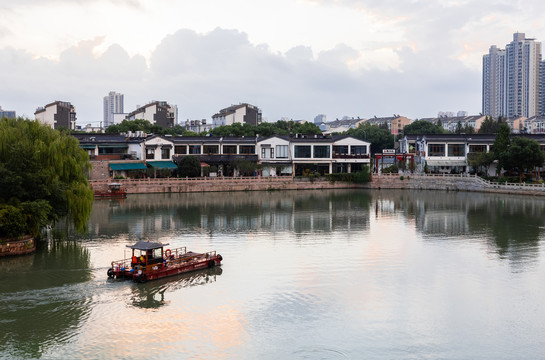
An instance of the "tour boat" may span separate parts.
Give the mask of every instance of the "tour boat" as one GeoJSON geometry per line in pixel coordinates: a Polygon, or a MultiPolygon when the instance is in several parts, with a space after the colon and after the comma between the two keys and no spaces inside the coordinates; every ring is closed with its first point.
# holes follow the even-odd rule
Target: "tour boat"
{"type": "Polygon", "coordinates": [[[126,198],[127,196],[127,192],[126,190],[121,183],[112,183],[108,184],[108,190],[106,191],[94,190],[94,196],[98,198],[126,198]]]}
{"type": "Polygon", "coordinates": [[[107,272],[108,277],[120,279],[132,279],[137,282],[144,282],[151,280],[158,279],[195,270],[210,268],[221,265],[222,256],[213,251],[202,253],[198,253],[186,250],[186,247],[182,247],[173,249],[164,248],[170,244],[165,244],[157,242],[139,241],[132,245],[126,245],[133,251],[130,251],[130,257],[126,257],[124,260],[112,261],[111,267],[107,272]]]}

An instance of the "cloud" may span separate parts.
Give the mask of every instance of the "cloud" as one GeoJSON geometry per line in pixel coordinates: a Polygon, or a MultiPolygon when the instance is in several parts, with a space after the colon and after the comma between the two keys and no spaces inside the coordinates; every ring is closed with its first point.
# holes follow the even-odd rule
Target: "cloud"
{"type": "Polygon", "coordinates": [[[165,37],[152,53],[148,65],[142,55],[131,56],[119,45],[112,45],[99,55],[97,49],[103,45],[104,38],[99,37],[83,41],[63,51],[58,60],[36,58],[27,52],[10,48],[0,50],[0,65],[6,75],[0,94],[4,108],[32,117],[35,108],[56,100],[70,101],[76,108],[79,124],[102,122],[102,98],[110,91],[125,93],[125,111],[130,111],[138,104],[142,105],[152,100],[164,100],[179,106],[180,120],[209,118],[221,108],[241,102],[248,102],[262,108],[264,117],[274,122],[282,117],[312,120],[316,114],[325,113],[330,120],[344,116],[389,116],[394,113],[415,118],[433,116],[440,110],[468,110],[474,113],[480,110],[480,71],[470,70],[459,60],[446,54],[418,51],[410,47],[402,47],[393,53],[400,61],[397,69],[353,66],[353,61],[367,62],[361,51],[342,43],[331,49],[314,54],[309,46],[297,46],[284,53],[274,52],[265,44],[251,44],[246,33],[218,28],[204,35],[185,28],[165,37]]]}

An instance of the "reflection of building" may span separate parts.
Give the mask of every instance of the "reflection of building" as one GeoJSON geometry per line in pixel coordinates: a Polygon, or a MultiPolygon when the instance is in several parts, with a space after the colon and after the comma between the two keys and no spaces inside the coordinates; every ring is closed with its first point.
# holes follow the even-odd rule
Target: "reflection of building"
{"type": "Polygon", "coordinates": [[[292,231],[296,233],[328,233],[337,229],[354,230],[367,229],[369,222],[370,197],[365,192],[355,193],[350,190],[328,190],[329,196],[323,196],[323,192],[310,190],[302,192],[275,193],[257,192],[249,194],[237,192],[223,193],[219,196],[214,193],[154,194],[147,194],[125,199],[113,208],[109,202],[95,202],[91,216],[91,223],[97,224],[97,229],[109,227],[114,228],[123,233],[128,232],[146,234],[157,233],[159,238],[162,233],[185,228],[200,232],[205,231],[232,233],[236,230],[277,232],[284,231],[292,231]]]}
{"type": "Polygon", "coordinates": [[[56,101],[55,102],[48,104],[44,107],[38,108],[35,113],[35,117],[40,123],[48,125],[52,128],[56,129],[63,128],[74,130],[75,129],[76,115],[75,108],[70,102],[56,101]]]}

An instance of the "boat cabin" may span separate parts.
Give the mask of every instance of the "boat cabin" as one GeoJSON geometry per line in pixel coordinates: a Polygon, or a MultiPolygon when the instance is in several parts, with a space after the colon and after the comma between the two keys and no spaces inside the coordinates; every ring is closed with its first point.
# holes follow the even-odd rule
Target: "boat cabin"
{"type": "Polygon", "coordinates": [[[157,243],[155,242],[143,241],[139,241],[133,245],[127,245],[127,247],[132,249],[131,263],[132,267],[139,265],[151,265],[163,262],[164,254],[163,247],[170,244],[157,243]]]}

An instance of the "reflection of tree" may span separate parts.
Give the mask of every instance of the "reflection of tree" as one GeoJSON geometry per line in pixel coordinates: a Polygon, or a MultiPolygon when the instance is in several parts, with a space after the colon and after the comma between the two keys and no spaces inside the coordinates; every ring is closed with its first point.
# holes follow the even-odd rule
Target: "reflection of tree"
{"type": "Polygon", "coordinates": [[[534,199],[518,197],[502,197],[497,196],[488,199],[488,201],[480,203],[468,209],[468,219],[469,227],[472,232],[482,232],[490,234],[497,251],[500,256],[507,256],[515,261],[518,257],[527,257],[530,255],[537,257],[539,249],[539,240],[544,222],[542,215],[545,209],[545,203],[540,199],[534,199]]]}
{"type": "Polygon", "coordinates": [[[408,219],[414,219],[417,228],[425,235],[438,239],[451,237],[458,238],[462,237],[466,234],[482,234],[482,239],[491,238],[493,247],[501,257],[507,256],[512,262],[522,258],[528,261],[528,257],[537,257],[539,241],[545,221],[541,218],[545,210],[545,203],[543,199],[499,194],[491,194],[464,192],[406,191],[396,190],[394,191],[381,191],[376,197],[377,212],[403,212],[408,219]]]}
{"type": "Polygon", "coordinates": [[[132,292],[131,301],[132,305],[142,308],[158,308],[168,303],[165,299],[165,293],[171,292],[183,288],[207,284],[216,281],[216,277],[222,274],[223,271],[221,267],[214,267],[208,269],[200,270],[152,281],[142,284],[136,284],[132,292]]]}
{"type": "Polygon", "coordinates": [[[368,217],[362,214],[368,212],[371,200],[369,191],[329,190],[327,191],[298,191],[207,193],[163,194],[136,195],[128,198],[114,207],[103,201],[95,201],[92,214],[90,232],[103,235],[126,234],[138,231],[145,233],[154,233],[179,229],[194,231],[221,231],[245,230],[252,231],[261,229],[275,231],[293,230],[297,232],[320,231],[331,231],[337,227],[345,227],[348,223],[353,227],[365,227],[368,222],[368,217]],[[315,213],[312,219],[306,219],[309,210],[315,213]]]}
{"type": "Polygon", "coordinates": [[[38,358],[50,347],[69,340],[70,335],[88,315],[89,309],[88,301],[93,294],[88,292],[86,283],[91,279],[89,251],[74,242],[54,241],[34,254],[24,258],[29,260],[25,269],[12,261],[18,262],[18,259],[0,259],[0,278],[5,279],[9,277],[9,281],[3,281],[0,291],[0,320],[3,324],[3,330],[0,334],[0,353],[9,354],[16,358],[38,358]],[[17,343],[17,348],[12,347],[17,343]]]}

